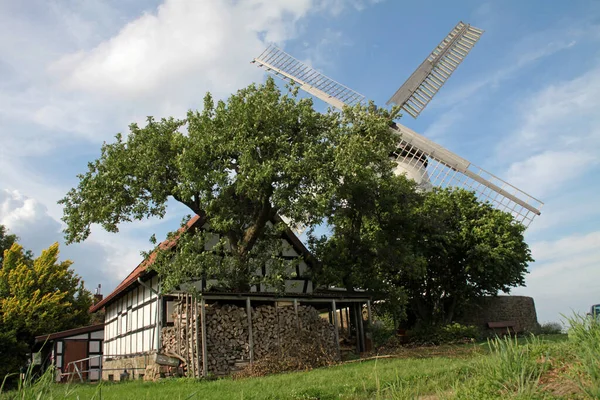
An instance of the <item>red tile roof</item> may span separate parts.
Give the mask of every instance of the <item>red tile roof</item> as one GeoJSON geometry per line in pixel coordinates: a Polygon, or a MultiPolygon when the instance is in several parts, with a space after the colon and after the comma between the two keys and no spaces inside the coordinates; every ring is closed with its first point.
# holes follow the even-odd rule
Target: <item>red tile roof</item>
{"type": "MultiPolygon", "coordinates": [[[[131,286],[140,277],[145,274],[156,258],[156,251],[154,251],[132,271],[114,290],[101,301],[90,307],[90,312],[95,312],[103,308],[117,298],[131,286]]],[[[295,234],[288,228],[285,232],[286,237],[292,244],[294,248],[299,254],[310,255],[309,251],[295,234]]],[[[198,227],[203,225],[206,218],[202,216],[195,215],[182,227],[178,231],[178,233],[184,232],[193,227],[198,227]]],[[[173,238],[167,239],[159,244],[159,249],[168,249],[173,247],[177,242],[178,235],[173,238]]],[[[282,222],[280,217],[276,215],[275,222],[282,222]]],[[[309,259],[307,256],[306,260],[309,264],[309,259]]]]}
{"type": "MultiPolygon", "coordinates": [[[[111,293],[101,300],[101,301],[90,307],[90,312],[95,312],[99,310],[109,303],[123,292],[140,277],[145,273],[155,260],[156,256],[156,251],[153,251],[150,255],[137,266],[111,293]]],[[[196,225],[201,225],[204,219],[196,214],[182,227],[177,232],[184,232],[196,225]]],[[[161,249],[168,249],[174,246],[177,241],[177,237],[173,238],[167,239],[160,243],[158,247],[161,249]]]]}

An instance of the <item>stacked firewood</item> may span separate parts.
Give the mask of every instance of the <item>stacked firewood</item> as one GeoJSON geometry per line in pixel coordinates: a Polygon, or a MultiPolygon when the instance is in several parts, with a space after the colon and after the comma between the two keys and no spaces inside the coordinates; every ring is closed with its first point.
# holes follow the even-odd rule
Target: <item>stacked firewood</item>
{"type": "Polygon", "coordinates": [[[248,325],[248,320],[245,308],[242,308],[232,305],[227,304],[222,306],[214,305],[207,305],[206,311],[207,343],[207,354],[208,368],[209,372],[219,375],[227,375],[235,366],[235,364],[241,360],[249,360],[248,325]]]}
{"type": "MultiPolygon", "coordinates": [[[[254,362],[263,359],[294,357],[334,360],[338,358],[333,326],[325,319],[321,318],[315,308],[308,306],[298,306],[296,311],[291,303],[286,306],[263,305],[252,309],[252,330],[254,362]]],[[[250,347],[248,317],[245,306],[211,304],[206,306],[207,350],[208,371],[216,375],[227,375],[244,367],[250,360],[250,347]]],[[[176,307],[173,314],[174,326],[163,328],[162,335],[162,352],[179,356],[189,364],[194,356],[202,360],[202,343],[193,343],[196,337],[195,324],[195,315],[200,318],[201,310],[187,310],[185,304],[176,307]]],[[[201,341],[201,325],[199,321],[197,337],[201,341]]],[[[199,374],[203,367],[199,362],[199,374]]],[[[187,303],[188,309],[192,303],[187,303]]]]}

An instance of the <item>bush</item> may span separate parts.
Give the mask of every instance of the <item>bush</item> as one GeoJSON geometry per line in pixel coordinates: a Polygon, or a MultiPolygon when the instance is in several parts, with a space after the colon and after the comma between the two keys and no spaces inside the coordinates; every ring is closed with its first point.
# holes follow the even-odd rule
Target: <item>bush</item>
{"type": "Polygon", "coordinates": [[[382,315],[378,315],[372,325],[367,326],[367,330],[371,332],[372,336],[373,344],[375,348],[379,348],[387,343],[391,338],[395,336],[396,332],[393,319],[387,314],[382,315]]]}
{"type": "Polygon", "coordinates": [[[559,334],[563,332],[563,327],[561,323],[557,322],[548,322],[540,325],[539,333],[542,334],[559,334]]]}
{"type": "Polygon", "coordinates": [[[456,323],[445,325],[446,326],[437,326],[425,325],[419,326],[415,329],[408,332],[410,342],[420,344],[431,344],[436,345],[470,342],[480,338],[481,334],[478,328],[474,326],[467,326],[456,323]]]}

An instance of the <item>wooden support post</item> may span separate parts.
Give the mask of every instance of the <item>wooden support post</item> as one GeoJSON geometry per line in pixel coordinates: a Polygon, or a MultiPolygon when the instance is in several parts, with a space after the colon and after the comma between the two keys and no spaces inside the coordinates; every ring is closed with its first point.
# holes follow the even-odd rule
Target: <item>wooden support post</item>
{"type": "Polygon", "coordinates": [[[360,339],[361,351],[366,351],[365,338],[364,326],[363,313],[362,314],[363,307],[362,303],[357,303],[358,313],[358,329],[360,333],[360,339]]]}
{"type": "Polygon", "coordinates": [[[358,355],[360,355],[361,350],[360,331],[358,327],[359,322],[358,321],[357,303],[352,303],[352,312],[354,316],[355,326],[356,349],[357,356],[358,355]]]}
{"type": "Polygon", "coordinates": [[[252,318],[252,314],[251,301],[249,297],[247,297],[246,302],[246,306],[248,321],[248,327],[249,347],[249,351],[250,363],[253,363],[254,359],[254,348],[253,335],[252,318]]]}
{"type": "Polygon", "coordinates": [[[350,308],[349,306],[345,308],[346,322],[346,334],[349,339],[351,337],[350,326],[350,313],[349,308],[350,308]]]}
{"type": "Polygon", "coordinates": [[[189,374],[190,368],[189,345],[189,327],[190,329],[189,322],[189,310],[188,301],[189,297],[186,292],[183,296],[185,308],[184,307],[185,313],[185,330],[182,325],[182,330],[184,334],[184,355],[186,362],[187,371],[189,374]]]}
{"type": "Polygon", "coordinates": [[[177,350],[177,354],[182,357],[182,345],[181,341],[182,331],[182,299],[181,294],[177,294],[178,302],[178,326],[176,332],[177,350]]]}
{"type": "Polygon", "coordinates": [[[337,309],[335,300],[331,300],[331,304],[333,315],[333,321],[335,337],[336,345],[337,350],[339,359],[341,362],[341,352],[339,340],[339,334],[337,316],[337,309]]]}
{"type": "Polygon", "coordinates": [[[199,345],[200,339],[199,335],[198,306],[197,296],[194,296],[194,309],[195,331],[195,355],[194,359],[195,365],[195,378],[200,376],[199,370],[200,372],[200,352],[199,345]]]}
{"type": "Polygon", "coordinates": [[[202,351],[203,377],[206,377],[208,373],[207,344],[206,319],[206,314],[205,305],[206,307],[204,296],[201,299],[201,313],[202,335],[202,351]]]}
{"type": "Polygon", "coordinates": [[[373,322],[372,321],[371,303],[371,301],[370,300],[367,301],[367,305],[368,319],[369,325],[372,325],[373,322]]]}
{"type": "Polygon", "coordinates": [[[276,323],[277,331],[277,338],[278,354],[280,358],[282,356],[281,341],[280,334],[280,330],[279,313],[277,300],[276,299],[274,303],[275,305],[275,313],[276,319],[277,325],[276,323]]]}
{"type": "Polygon", "coordinates": [[[296,318],[297,325],[297,329],[299,330],[301,329],[300,325],[300,321],[298,311],[298,303],[297,299],[294,299],[293,301],[295,314],[296,318]]]}

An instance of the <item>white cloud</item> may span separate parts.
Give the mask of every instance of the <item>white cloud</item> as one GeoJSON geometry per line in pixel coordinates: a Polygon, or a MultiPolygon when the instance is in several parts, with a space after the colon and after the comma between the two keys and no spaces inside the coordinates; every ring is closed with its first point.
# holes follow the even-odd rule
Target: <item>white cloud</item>
{"type": "Polygon", "coordinates": [[[203,1],[190,2],[168,0],[153,13],[148,13],[127,24],[117,35],[88,51],[83,51],[64,57],[53,65],[52,69],[59,72],[67,88],[134,98],[173,91],[198,92],[200,82],[227,92],[240,86],[248,77],[261,75],[249,68],[247,74],[234,74],[232,69],[239,69],[240,63],[248,63],[252,56],[260,52],[264,44],[259,37],[259,33],[264,33],[265,40],[281,42],[293,35],[294,22],[306,14],[310,7],[310,1],[304,0],[288,2],[241,2],[234,5],[225,2],[203,1]]]}
{"type": "Polygon", "coordinates": [[[600,66],[595,66],[583,74],[570,80],[552,83],[524,100],[517,106],[520,111],[521,119],[520,128],[499,146],[499,151],[503,154],[519,155],[525,153],[530,153],[549,148],[572,148],[589,149],[589,145],[596,146],[600,145],[600,114],[596,113],[600,106],[600,66]]]}
{"type": "MultiPolygon", "coordinates": [[[[55,171],[64,172],[68,166],[57,166],[62,152],[97,154],[100,142],[111,139],[116,132],[124,132],[129,121],[144,121],[147,116],[183,116],[188,108],[200,108],[205,92],[210,91],[217,97],[223,97],[252,82],[262,80],[264,72],[249,63],[271,40],[282,45],[302,32],[308,16],[314,14],[329,16],[360,9],[377,2],[373,0],[343,0],[333,3],[326,0],[238,0],[167,0],[157,7],[141,1],[117,2],[49,2],[34,0],[27,3],[0,2],[0,73],[3,78],[0,85],[0,220],[21,237],[25,246],[37,252],[56,241],[62,242],[61,223],[62,209],[56,202],[73,182],[72,176],[52,175],[55,171]],[[44,163],[52,158],[52,172],[44,171],[44,163]]],[[[176,227],[181,217],[188,212],[175,207],[166,220],[142,222],[123,227],[118,236],[96,229],[85,243],[61,246],[63,256],[75,260],[74,268],[91,284],[101,282],[108,290],[133,269],[141,259],[139,252],[149,248],[148,238],[153,231],[159,236],[176,227]]]]}
{"type": "Polygon", "coordinates": [[[66,246],[62,238],[61,223],[48,214],[46,207],[38,200],[24,195],[18,191],[0,190],[0,224],[4,225],[13,233],[17,234],[20,238],[20,243],[27,249],[31,249],[37,256],[44,249],[56,242],[60,243],[61,259],[70,259],[74,261],[73,268],[84,280],[89,289],[101,282],[106,289],[111,290],[141,261],[140,251],[149,249],[149,245],[146,238],[142,239],[134,239],[131,235],[119,234],[119,240],[113,235],[96,229],[87,241],[83,243],[66,246]]]}
{"type": "Polygon", "coordinates": [[[584,235],[580,234],[564,237],[557,240],[532,243],[532,252],[536,261],[531,268],[531,272],[527,277],[527,287],[515,290],[513,294],[520,294],[534,297],[538,314],[538,318],[541,322],[550,321],[557,321],[562,319],[561,314],[569,315],[573,312],[585,313],[592,304],[596,304],[600,302],[597,283],[600,279],[600,231],[595,231],[584,235]]]}
{"type": "Polygon", "coordinates": [[[591,153],[584,151],[561,151],[549,150],[542,153],[529,157],[523,161],[519,161],[511,164],[506,175],[506,180],[517,187],[523,188],[539,197],[545,196],[560,188],[565,186],[569,181],[573,181],[600,161],[597,154],[591,153]]]}
{"type": "MultiPolygon", "coordinates": [[[[544,197],[549,200],[548,196],[560,193],[561,189],[575,187],[578,183],[593,191],[593,187],[587,182],[580,182],[583,175],[596,170],[600,161],[600,115],[597,111],[600,107],[600,66],[595,66],[586,72],[571,79],[552,83],[526,98],[516,106],[518,110],[518,128],[497,146],[496,157],[508,166],[503,176],[510,182],[537,197],[544,197]]],[[[571,203],[583,205],[590,193],[586,195],[572,198],[571,203]]]]}

